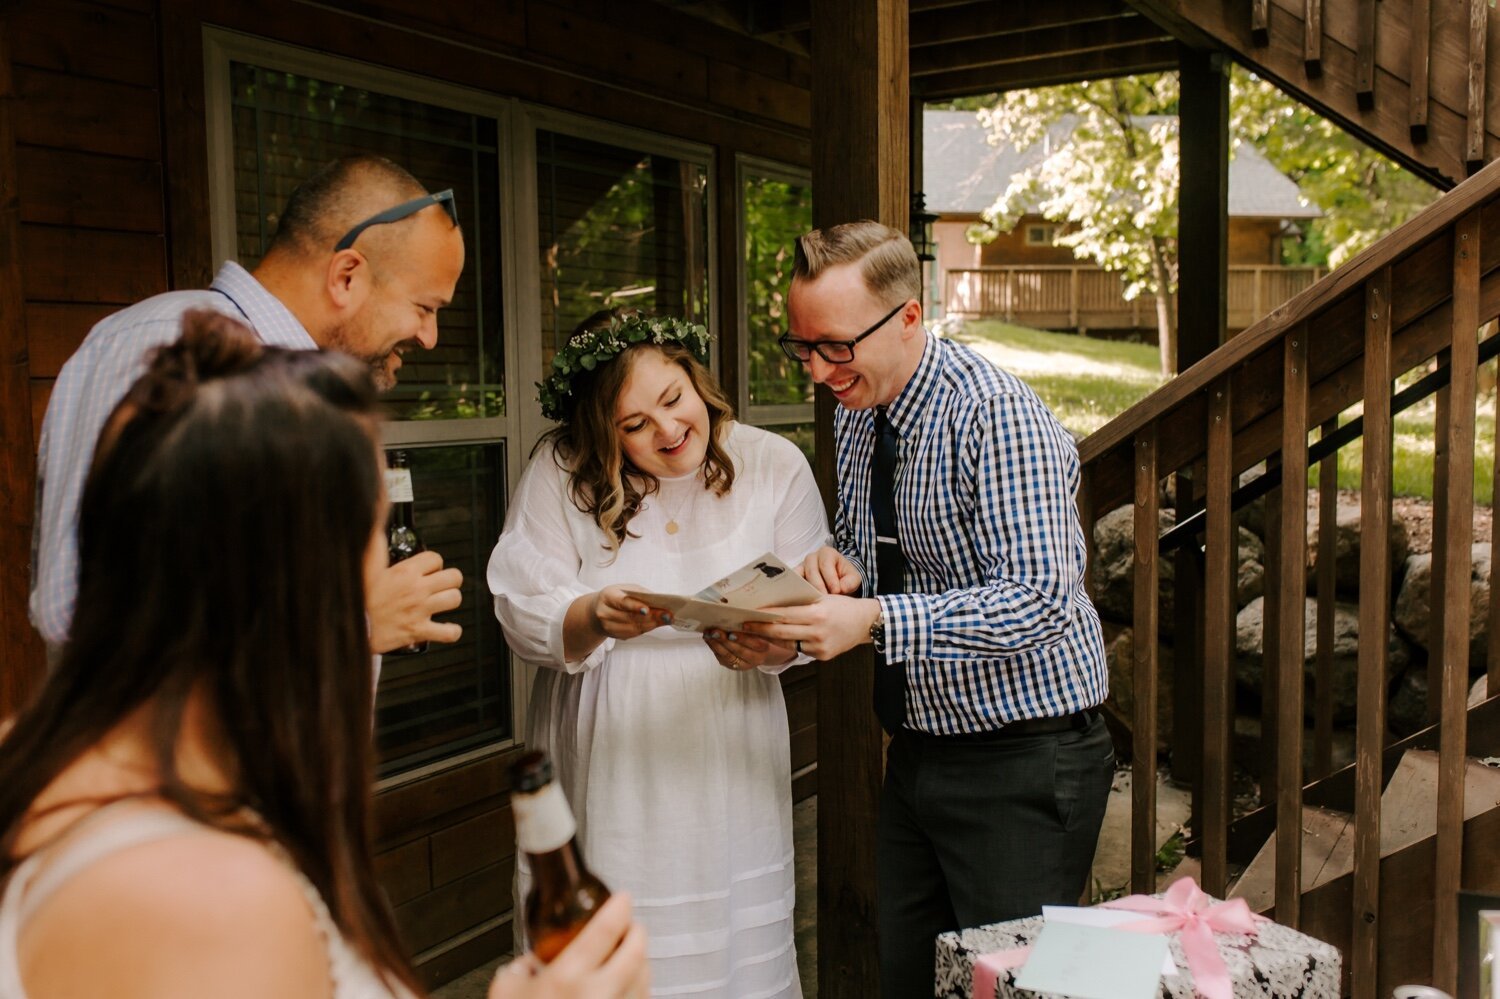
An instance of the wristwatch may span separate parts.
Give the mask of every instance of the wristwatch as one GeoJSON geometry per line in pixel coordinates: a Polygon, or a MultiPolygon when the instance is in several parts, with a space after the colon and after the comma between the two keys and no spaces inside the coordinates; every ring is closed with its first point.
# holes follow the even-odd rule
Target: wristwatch
{"type": "Polygon", "coordinates": [[[876,651],[883,653],[885,649],[885,621],[883,607],[878,613],[876,618],[872,623],[869,629],[869,637],[876,651]]]}

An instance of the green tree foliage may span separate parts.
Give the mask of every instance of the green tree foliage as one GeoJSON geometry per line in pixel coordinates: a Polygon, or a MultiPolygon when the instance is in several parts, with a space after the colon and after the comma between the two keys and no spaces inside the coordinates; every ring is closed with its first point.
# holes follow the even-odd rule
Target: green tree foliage
{"type": "Polygon", "coordinates": [[[1011,92],[999,96],[991,106],[978,110],[981,122],[991,129],[991,142],[1012,144],[1024,150],[1044,143],[1045,154],[1034,165],[1016,174],[969,236],[980,243],[1014,227],[1023,215],[1035,213],[1065,226],[1055,242],[1071,248],[1075,255],[1123,275],[1128,299],[1147,291],[1155,295],[1162,371],[1169,374],[1175,358],[1178,200],[1177,75],[1154,74],[1011,92]],[[1071,130],[1054,126],[1072,122],[1071,130]]]}
{"type": "Polygon", "coordinates": [[[812,384],[804,366],[785,357],[776,340],[787,331],[786,296],[791,282],[796,238],[812,229],[810,188],[806,184],[747,174],[741,194],[744,219],[746,320],[748,324],[749,400],[752,406],[801,404],[812,402],[812,384]]]}
{"type": "MultiPolygon", "coordinates": [[[[1045,155],[1014,178],[968,235],[974,242],[986,242],[1014,227],[1025,214],[1038,214],[1065,227],[1056,242],[1072,248],[1076,256],[1123,275],[1128,299],[1145,292],[1157,296],[1161,371],[1170,373],[1175,352],[1178,189],[1177,76],[1166,73],[1012,92],[967,100],[962,109],[974,109],[991,131],[991,141],[1028,149],[1042,144],[1045,155]]],[[[1432,202],[1438,192],[1428,184],[1265,81],[1236,66],[1231,81],[1231,125],[1233,142],[1251,142],[1325,214],[1305,225],[1301,240],[1285,242],[1283,263],[1338,266],[1432,202]]]]}
{"type": "Polygon", "coordinates": [[[1297,182],[1304,195],[1325,213],[1307,226],[1302,246],[1288,245],[1286,262],[1339,266],[1432,202],[1440,194],[1435,188],[1263,80],[1236,65],[1231,81],[1232,134],[1240,141],[1252,142],[1277,168],[1297,182]]]}

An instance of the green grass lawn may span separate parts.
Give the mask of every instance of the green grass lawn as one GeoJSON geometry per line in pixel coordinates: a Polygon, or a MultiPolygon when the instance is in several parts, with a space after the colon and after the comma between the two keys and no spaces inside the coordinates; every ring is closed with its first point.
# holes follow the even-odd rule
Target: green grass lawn
{"type": "MultiPolygon", "coordinates": [[[[994,321],[969,321],[957,337],[1032,386],[1068,429],[1081,434],[1091,434],[1161,385],[1156,346],[1092,338],[1068,333],[1051,333],[994,321]]],[[[1395,494],[1432,498],[1435,403],[1429,398],[1395,417],[1393,486],[1395,494]]],[[[1495,427],[1495,401],[1493,395],[1480,400],[1476,414],[1475,503],[1492,504],[1495,427]]],[[[1341,488],[1360,489],[1362,447],[1358,440],[1342,449],[1339,458],[1339,481],[1341,488]]],[[[1342,423],[1360,414],[1358,406],[1341,416],[1342,423]]],[[[1310,472],[1310,482],[1316,483],[1316,468],[1310,472]]]]}

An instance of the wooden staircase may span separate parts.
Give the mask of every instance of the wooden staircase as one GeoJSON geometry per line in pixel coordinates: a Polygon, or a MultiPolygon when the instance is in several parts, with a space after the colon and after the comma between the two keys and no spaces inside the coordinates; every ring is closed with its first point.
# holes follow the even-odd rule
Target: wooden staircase
{"type": "MultiPolygon", "coordinates": [[[[1486,701],[1467,711],[1470,601],[1442,596],[1469,592],[1477,366],[1500,351],[1500,333],[1480,343],[1480,326],[1500,315],[1500,163],[1465,181],[1415,218],[1127,411],[1079,445],[1085,473],[1079,501],[1088,538],[1095,518],[1129,502],[1135,507],[1134,635],[1157,635],[1158,559],[1185,546],[1202,564],[1192,638],[1177,631],[1177,682],[1197,683],[1193,714],[1202,718],[1202,777],[1195,794],[1204,889],[1218,895],[1228,889],[1230,864],[1249,864],[1255,875],[1240,890],[1269,891],[1278,921],[1308,930],[1343,947],[1353,996],[1376,997],[1402,981],[1429,981],[1452,993],[1457,959],[1456,895],[1460,887],[1500,892],[1500,810],[1480,796],[1477,815],[1466,810],[1469,758],[1500,754],[1483,741],[1500,738],[1500,627],[1490,628],[1486,701]],[[1340,449],[1362,438],[1363,528],[1366,537],[1385,537],[1391,518],[1392,409],[1435,394],[1437,412],[1430,682],[1434,725],[1418,738],[1392,744],[1387,728],[1386,641],[1359,644],[1355,765],[1330,775],[1325,737],[1332,730],[1331,667],[1313,683],[1315,764],[1304,770],[1304,642],[1307,487],[1310,470],[1319,468],[1320,523],[1333,525],[1340,449]],[[1267,496],[1266,732],[1273,751],[1260,778],[1265,809],[1229,823],[1236,509],[1261,493],[1267,496]],[[1413,779],[1394,780],[1409,749],[1408,770],[1434,762],[1436,792],[1423,800],[1432,833],[1396,841],[1383,817],[1413,779]],[[1175,478],[1179,526],[1160,535],[1157,511],[1165,482],[1175,478]],[[1241,473],[1265,461],[1268,470],[1257,482],[1236,488],[1241,473]],[[1305,843],[1305,814],[1323,839],[1305,843]],[[1363,414],[1340,425],[1339,416],[1358,404],[1363,414]],[[1417,381],[1396,393],[1394,379],[1409,374],[1417,381]]],[[[1154,889],[1157,644],[1141,641],[1134,646],[1132,891],[1154,889]]],[[[1389,629],[1392,569],[1388,545],[1364,544],[1360,553],[1360,633],[1383,636],[1389,629]]],[[[1332,615],[1319,614],[1318,648],[1332,648],[1332,615]]],[[[1491,589],[1490,621],[1500,622],[1500,585],[1491,589]]],[[[1316,605],[1332,607],[1331,578],[1316,605]]]]}
{"type": "Polygon", "coordinates": [[[1500,38],[1492,45],[1490,36],[1500,31],[1500,15],[1484,0],[1198,0],[1129,0],[1130,4],[1182,40],[1199,47],[1227,50],[1234,58],[1446,190],[1500,154],[1500,38]]]}

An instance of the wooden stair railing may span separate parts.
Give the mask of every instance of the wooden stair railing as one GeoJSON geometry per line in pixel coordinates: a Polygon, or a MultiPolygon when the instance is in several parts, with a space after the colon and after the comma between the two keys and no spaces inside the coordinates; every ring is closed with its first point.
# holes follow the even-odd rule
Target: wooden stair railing
{"type": "Polygon", "coordinates": [[[1500,154],[1500,104],[1491,99],[1490,79],[1500,72],[1500,54],[1486,44],[1495,15],[1488,0],[1473,0],[1436,4],[1428,0],[1393,3],[1370,0],[1129,0],[1130,5],[1183,41],[1200,48],[1221,49],[1354,134],[1446,189],[1500,154]]]}
{"type": "MultiPolygon", "coordinates": [[[[1085,473],[1079,501],[1092,554],[1094,518],[1131,501],[1135,512],[1132,890],[1154,890],[1157,642],[1158,563],[1158,498],[1164,478],[1189,468],[1202,491],[1202,517],[1183,530],[1203,531],[1205,568],[1202,610],[1202,784],[1199,810],[1204,888],[1222,895],[1228,876],[1235,568],[1234,484],[1239,473],[1262,461],[1279,468],[1280,484],[1267,502],[1266,700],[1273,725],[1274,767],[1263,775],[1262,798],[1274,802],[1276,848],[1275,901],[1278,921],[1294,926],[1300,923],[1303,786],[1303,693],[1308,435],[1320,427],[1321,528],[1334,524],[1332,463],[1352,432],[1337,427],[1338,414],[1363,402],[1363,535],[1386,538],[1391,514],[1393,384],[1396,378],[1436,360],[1441,375],[1424,384],[1437,398],[1432,620],[1433,697],[1441,716],[1436,856],[1424,903],[1433,911],[1430,956],[1434,983],[1451,991],[1457,956],[1455,898],[1462,879],[1463,787],[1469,601],[1442,596],[1468,592],[1470,565],[1470,549],[1478,329],[1500,313],[1500,169],[1487,167],[1384,239],[1134,406],[1079,445],[1085,473]]],[[[1378,977],[1382,922],[1379,837],[1386,726],[1386,643],[1360,642],[1357,682],[1353,902],[1347,961],[1355,997],[1390,993],[1378,977]]],[[[1360,555],[1360,635],[1383,636],[1389,632],[1392,569],[1388,544],[1363,544],[1360,555]]],[[[1314,743],[1325,774],[1332,710],[1318,691],[1314,743]]],[[[1319,649],[1331,646],[1332,579],[1318,587],[1319,649]]],[[[1500,694],[1500,627],[1493,627],[1489,663],[1489,695],[1500,694]]],[[[1492,621],[1500,621],[1499,586],[1492,588],[1492,621]]],[[[1179,670],[1194,662],[1190,650],[1177,649],[1179,670]]],[[[1322,552],[1331,553],[1331,535],[1322,535],[1322,552]]]]}

